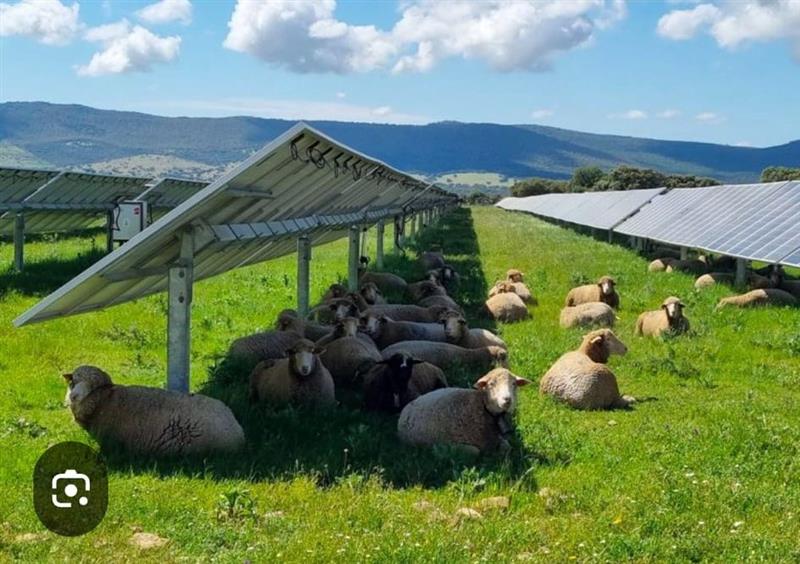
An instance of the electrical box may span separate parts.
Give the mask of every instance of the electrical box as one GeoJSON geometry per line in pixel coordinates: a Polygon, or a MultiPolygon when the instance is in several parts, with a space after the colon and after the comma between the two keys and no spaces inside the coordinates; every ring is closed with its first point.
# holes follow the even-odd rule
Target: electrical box
{"type": "Polygon", "coordinates": [[[127,242],[147,227],[148,223],[148,206],[147,202],[133,201],[124,201],[119,203],[113,211],[113,216],[112,237],[115,242],[127,242]]]}

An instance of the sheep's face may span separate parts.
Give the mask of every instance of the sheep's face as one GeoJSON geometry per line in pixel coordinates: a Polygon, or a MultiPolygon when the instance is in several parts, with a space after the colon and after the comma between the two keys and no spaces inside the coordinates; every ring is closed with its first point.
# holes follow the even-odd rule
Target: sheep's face
{"type": "Polygon", "coordinates": [[[450,266],[444,266],[441,270],[441,279],[445,281],[451,281],[455,279],[455,270],[450,266]]]}
{"type": "Polygon", "coordinates": [[[665,310],[667,317],[672,320],[676,320],[682,318],[684,305],[678,298],[674,297],[668,297],[663,303],[661,307],[665,310]]]}
{"type": "Polygon", "coordinates": [[[505,413],[513,413],[516,407],[517,397],[517,388],[531,383],[527,379],[518,377],[505,368],[496,368],[479,379],[474,386],[476,389],[484,391],[484,404],[487,410],[492,414],[499,415],[505,413]]]}
{"type": "Polygon", "coordinates": [[[346,296],[348,292],[347,288],[341,284],[335,283],[330,286],[328,291],[329,295],[329,298],[342,298],[346,296]]]}
{"type": "Polygon", "coordinates": [[[377,287],[374,283],[367,283],[362,286],[360,291],[361,295],[368,304],[374,304],[381,298],[381,293],[377,287]]]}
{"type": "Polygon", "coordinates": [[[509,282],[516,283],[522,283],[524,277],[523,273],[518,270],[512,269],[507,272],[507,278],[509,282]]]}
{"type": "Polygon", "coordinates": [[[330,305],[330,309],[334,312],[334,317],[336,321],[340,321],[348,317],[357,316],[359,312],[357,306],[348,300],[343,300],[338,300],[330,305]]]}
{"type": "Polygon", "coordinates": [[[784,272],[782,268],[778,265],[773,267],[770,271],[769,276],[769,282],[772,287],[778,287],[782,284],[784,276],[784,272]]]}
{"type": "Polygon", "coordinates": [[[401,396],[407,392],[408,385],[413,373],[413,367],[423,361],[421,361],[406,353],[400,352],[381,362],[389,367],[390,371],[389,381],[393,398],[394,407],[398,409],[401,407],[401,396]]]}
{"type": "Polygon", "coordinates": [[[587,334],[584,338],[583,350],[594,362],[606,363],[610,355],[614,354],[623,355],[627,354],[627,348],[625,344],[620,341],[610,329],[600,329],[587,334]]]}
{"type": "Polygon", "coordinates": [[[294,316],[283,311],[278,318],[275,326],[278,331],[295,331],[302,334],[303,330],[303,324],[301,320],[294,316]]]}
{"type": "Polygon", "coordinates": [[[316,370],[318,359],[318,355],[325,351],[315,347],[314,343],[308,340],[301,340],[287,351],[291,370],[293,373],[301,377],[306,377],[312,374],[316,370]]]}
{"type": "Polygon", "coordinates": [[[446,339],[450,342],[459,342],[463,338],[465,333],[468,330],[466,321],[459,313],[450,311],[445,313],[440,317],[440,321],[443,325],[446,339]]]}
{"type": "Polygon", "coordinates": [[[607,276],[603,276],[598,282],[602,295],[607,296],[613,294],[615,287],[615,282],[613,278],[607,276]]]}
{"type": "Polygon", "coordinates": [[[84,405],[84,400],[94,391],[100,388],[111,386],[112,382],[108,374],[96,367],[92,366],[80,366],[70,374],[64,374],[68,389],[65,398],[65,404],[70,407],[76,420],[80,421],[84,417],[88,415],[93,406],[84,405]]]}
{"type": "Polygon", "coordinates": [[[385,324],[390,320],[385,316],[378,316],[372,314],[361,316],[359,322],[359,330],[374,339],[378,339],[382,333],[384,324],[385,324]]]}
{"type": "Polygon", "coordinates": [[[359,319],[355,317],[345,317],[337,322],[336,329],[336,335],[339,337],[353,337],[357,335],[359,324],[359,319]]]}

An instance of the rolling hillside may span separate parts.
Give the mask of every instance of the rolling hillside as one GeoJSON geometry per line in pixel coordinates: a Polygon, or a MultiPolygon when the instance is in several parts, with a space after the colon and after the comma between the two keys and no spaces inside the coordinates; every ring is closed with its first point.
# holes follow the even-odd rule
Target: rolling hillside
{"type": "MultiPolygon", "coordinates": [[[[465,172],[493,173],[503,178],[535,176],[568,177],[576,166],[592,164],[608,167],[624,164],[658,169],[664,172],[710,176],[729,182],[757,181],[762,168],[772,165],[797,166],[800,162],[800,140],[766,149],[591,134],[536,125],[509,125],[445,122],[416,126],[319,121],[310,123],[338,139],[407,171],[430,177],[465,172]]],[[[61,105],[33,102],[9,102],[0,105],[0,165],[21,165],[34,162],[97,171],[136,169],[140,173],[152,163],[153,174],[167,173],[210,177],[230,163],[239,161],[292,125],[292,121],[246,117],[210,118],[170,118],[131,112],[100,110],[78,105],[61,105]]]]}

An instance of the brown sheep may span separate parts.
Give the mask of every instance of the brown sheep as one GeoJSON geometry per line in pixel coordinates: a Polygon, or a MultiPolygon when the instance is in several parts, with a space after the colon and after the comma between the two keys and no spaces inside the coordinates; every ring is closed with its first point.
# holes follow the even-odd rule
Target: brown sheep
{"type": "Polygon", "coordinates": [[[612,277],[608,276],[603,276],[598,280],[596,284],[590,284],[577,287],[570,290],[566,298],[565,303],[565,307],[573,307],[582,303],[595,302],[603,302],[617,310],[619,306],[619,297],[615,289],[616,283],[612,277]]]}
{"type": "Polygon", "coordinates": [[[508,348],[505,342],[499,337],[488,330],[477,328],[470,329],[462,314],[454,311],[444,313],[441,317],[441,321],[446,339],[446,341],[464,348],[478,348],[488,346],[498,346],[507,350],[508,348]]]}
{"type": "Polygon", "coordinates": [[[572,307],[566,307],[561,310],[560,317],[560,326],[564,328],[579,327],[584,327],[584,328],[596,326],[601,327],[613,327],[616,320],[616,316],[614,310],[608,304],[601,302],[588,302],[572,307]]]}
{"type": "Polygon", "coordinates": [[[797,299],[791,294],[785,291],[778,289],[757,289],[744,294],[727,297],[721,299],[717,306],[718,309],[728,306],[743,307],[754,307],[772,305],[781,306],[785,306],[789,305],[794,306],[798,304],[797,299]]]}
{"type": "Polygon", "coordinates": [[[498,288],[498,293],[488,299],[485,303],[485,307],[491,317],[502,322],[509,323],[524,320],[529,318],[530,314],[525,304],[519,296],[514,292],[513,287],[506,283],[502,283],[498,288]]]}
{"type": "Polygon", "coordinates": [[[335,339],[328,341],[321,356],[322,363],[330,372],[337,386],[352,385],[356,383],[361,375],[367,372],[374,364],[382,359],[380,353],[377,348],[366,335],[356,333],[358,325],[358,320],[354,318],[349,318],[339,323],[340,329],[335,339]]]}
{"type": "Polygon", "coordinates": [[[678,297],[669,297],[661,304],[661,309],[654,311],[648,311],[641,314],[637,320],[635,328],[635,334],[639,336],[652,336],[657,337],[665,333],[676,335],[688,332],[690,325],[688,320],[683,315],[684,305],[678,297]]]}

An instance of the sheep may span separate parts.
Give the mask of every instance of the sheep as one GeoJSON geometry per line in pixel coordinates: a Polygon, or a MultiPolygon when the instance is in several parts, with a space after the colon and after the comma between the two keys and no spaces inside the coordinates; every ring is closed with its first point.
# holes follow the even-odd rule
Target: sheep
{"type": "Polygon", "coordinates": [[[328,302],[335,299],[342,298],[346,297],[348,293],[348,288],[344,285],[339,283],[335,283],[330,285],[328,289],[321,299],[321,303],[328,302]]]}
{"type": "Polygon", "coordinates": [[[675,335],[682,334],[688,332],[690,325],[688,320],[683,315],[684,305],[678,297],[668,297],[663,302],[660,310],[643,312],[638,318],[635,327],[635,334],[639,336],[652,336],[657,337],[666,332],[675,335]]]}
{"type": "Polygon", "coordinates": [[[538,302],[524,283],[518,282],[512,282],[507,280],[498,282],[491,288],[487,296],[491,298],[503,292],[505,287],[514,293],[517,294],[524,303],[529,303],[532,305],[538,305],[538,302]]]}
{"type": "Polygon", "coordinates": [[[336,404],[334,382],[330,373],[319,358],[324,351],[308,339],[302,339],[286,352],[288,358],[260,362],[253,371],[250,378],[250,402],[267,402],[279,405],[289,404],[322,407],[328,407],[336,404]]]}
{"type": "MultiPolygon", "coordinates": [[[[700,275],[696,280],[694,286],[697,290],[709,287],[719,283],[732,284],[735,282],[735,274],[726,272],[714,272],[700,275]]],[[[771,278],[760,275],[754,272],[748,272],[746,277],[748,285],[751,289],[759,289],[776,287],[776,285],[771,278]]]]}
{"type": "Polygon", "coordinates": [[[311,310],[309,317],[316,316],[322,323],[333,323],[346,317],[354,316],[358,316],[360,311],[358,307],[349,296],[347,297],[334,299],[328,302],[322,303],[311,310]]]}
{"type": "Polygon", "coordinates": [[[374,283],[384,295],[401,295],[405,294],[408,283],[401,277],[391,273],[383,272],[373,272],[365,271],[360,269],[359,276],[359,284],[374,283]]]}
{"type": "Polygon", "coordinates": [[[586,334],[579,349],[562,355],[552,366],[542,378],[540,382],[540,394],[550,395],[574,408],[588,410],[622,408],[627,407],[636,400],[629,396],[620,396],[616,379],[613,373],[606,365],[610,354],[624,355],[628,348],[608,329],[599,329],[586,334]]]}
{"type": "Polygon", "coordinates": [[[490,316],[499,321],[509,323],[527,319],[530,315],[528,310],[525,304],[519,296],[514,292],[512,287],[505,282],[498,289],[498,293],[485,301],[485,308],[490,316]]]}
{"type": "Polygon", "coordinates": [[[228,351],[228,357],[235,358],[255,363],[262,360],[276,359],[283,358],[286,351],[295,345],[303,336],[293,331],[264,331],[236,339],[231,345],[228,351]]]}
{"type": "Polygon", "coordinates": [[[616,282],[611,276],[603,276],[594,284],[585,285],[574,288],[569,291],[565,301],[565,306],[570,307],[589,302],[603,302],[615,309],[619,309],[619,297],[615,289],[616,282]]]}
{"type": "Polygon", "coordinates": [[[580,327],[584,328],[593,327],[613,327],[616,320],[616,316],[614,310],[607,304],[603,302],[588,302],[571,307],[566,307],[561,310],[560,317],[560,327],[565,328],[580,327]]]}
{"type": "Polygon", "coordinates": [[[304,320],[300,318],[295,310],[289,309],[284,309],[279,315],[276,321],[276,330],[281,331],[293,331],[302,336],[310,340],[315,341],[328,334],[332,330],[330,326],[312,322],[308,320],[304,320]]]}
{"type": "Polygon", "coordinates": [[[438,278],[443,286],[451,293],[456,291],[460,285],[460,276],[453,266],[446,264],[436,270],[438,271],[438,278]]]}
{"type": "Polygon", "coordinates": [[[752,307],[772,305],[782,306],[793,305],[797,305],[798,301],[793,295],[783,290],[777,289],[756,289],[744,294],[727,297],[721,299],[715,309],[720,309],[727,306],[746,307],[752,307]]]}
{"type": "Polygon", "coordinates": [[[412,283],[407,286],[406,295],[409,300],[415,303],[427,297],[437,295],[447,295],[447,291],[441,284],[435,271],[431,271],[427,279],[412,283]]]}
{"type": "Polygon", "coordinates": [[[443,254],[438,251],[425,251],[420,257],[420,263],[425,271],[436,269],[445,266],[445,260],[443,254]]]}
{"type": "Polygon", "coordinates": [[[446,342],[445,329],[438,323],[424,323],[401,321],[395,321],[384,315],[363,314],[360,319],[360,330],[370,337],[381,350],[395,343],[403,341],[417,340],[446,342]]]}
{"type": "Polygon", "coordinates": [[[667,267],[679,259],[674,258],[670,257],[662,257],[657,259],[656,259],[649,263],[648,268],[648,272],[661,272],[666,271],[667,267]]]}
{"type": "Polygon", "coordinates": [[[780,281],[777,287],[782,290],[800,299],[800,281],[796,280],[784,280],[786,279],[780,281]]]}
{"type": "Polygon", "coordinates": [[[440,306],[451,310],[463,313],[462,308],[451,298],[448,296],[437,295],[428,297],[422,299],[416,304],[422,307],[440,306]]]}
{"type": "Polygon", "coordinates": [[[392,345],[382,350],[381,356],[386,359],[399,352],[405,352],[420,360],[436,365],[447,373],[460,368],[464,368],[470,371],[484,372],[496,366],[507,367],[508,353],[504,348],[497,346],[491,346],[469,349],[448,343],[427,341],[403,341],[392,345]]]}
{"type": "Polygon", "coordinates": [[[678,271],[698,275],[706,273],[709,271],[709,265],[704,260],[696,259],[689,259],[685,260],[673,260],[666,268],[666,272],[669,273],[678,271]]]}
{"type": "Polygon", "coordinates": [[[347,317],[336,322],[333,326],[329,327],[329,332],[324,336],[315,342],[316,346],[323,347],[333,341],[342,337],[355,337],[360,339],[370,346],[374,347],[375,343],[369,335],[363,332],[359,332],[360,327],[359,322],[359,318],[353,317],[347,317]]]}
{"type": "Polygon", "coordinates": [[[375,284],[371,282],[367,282],[360,285],[359,293],[368,305],[383,304],[387,303],[381,292],[375,284]]]}
{"type": "Polygon", "coordinates": [[[229,408],[219,400],[198,394],[187,394],[156,388],[115,385],[108,374],[96,366],[78,366],[71,374],[63,375],[69,386],[66,399],[76,422],[90,434],[104,448],[118,446],[131,453],[155,456],[174,456],[208,454],[218,452],[234,452],[243,447],[245,441],[244,432],[229,408]]]}
{"type": "Polygon", "coordinates": [[[407,404],[420,396],[440,388],[446,388],[448,384],[444,374],[441,369],[429,363],[421,361],[406,353],[400,352],[376,364],[366,375],[364,379],[364,406],[366,410],[397,413],[407,404]]]}
{"type": "Polygon", "coordinates": [[[416,445],[432,446],[438,444],[451,444],[475,455],[496,450],[509,451],[508,437],[514,432],[511,417],[515,410],[517,401],[517,388],[529,384],[528,380],[515,375],[505,368],[497,368],[488,372],[474,384],[474,389],[448,388],[436,390],[421,396],[404,407],[398,421],[398,436],[404,442],[416,445]]]}
{"type": "Polygon", "coordinates": [[[498,346],[507,350],[508,348],[505,342],[498,336],[487,330],[478,328],[470,329],[464,317],[460,313],[453,311],[443,313],[440,320],[443,326],[445,336],[447,342],[461,347],[470,349],[491,346],[498,346]]]}
{"type": "Polygon", "coordinates": [[[425,323],[437,323],[441,314],[450,308],[437,305],[425,307],[415,305],[399,304],[379,304],[370,307],[362,313],[369,315],[374,315],[379,316],[384,315],[396,321],[409,321],[425,323]]]}
{"type": "MultiPolygon", "coordinates": [[[[375,345],[366,335],[356,334],[357,322],[356,318],[348,318],[339,323],[341,335],[327,343],[324,351],[320,356],[322,363],[330,372],[337,386],[347,386],[355,384],[361,375],[367,372],[377,362],[382,360],[381,355],[375,345]]],[[[316,346],[321,346],[319,341],[316,346]]]]}

